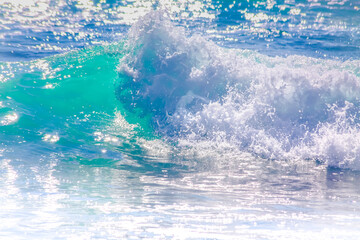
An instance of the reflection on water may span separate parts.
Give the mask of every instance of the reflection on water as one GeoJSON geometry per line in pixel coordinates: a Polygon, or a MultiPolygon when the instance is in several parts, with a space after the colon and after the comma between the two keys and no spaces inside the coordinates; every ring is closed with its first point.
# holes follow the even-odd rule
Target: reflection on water
{"type": "Polygon", "coordinates": [[[138,172],[122,161],[92,165],[90,160],[85,165],[76,160],[58,160],[55,156],[47,159],[30,159],[24,160],[2,159],[0,165],[1,211],[0,237],[14,235],[29,239],[60,237],[85,239],[98,237],[111,238],[153,238],[157,239],[172,238],[212,238],[231,239],[235,234],[249,238],[277,239],[281,238],[302,239],[314,238],[327,239],[332,237],[344,239],[355,239],[359,234],[360,217],[356,214],[360,211],[360,190],[357,185],[360,179],[360,173],[347,170],[333,169],[310,162],[290,164],[258,159],[238,159],[239,165],[217,168],[213,166],[203,169],[207,163],[200,160],[192,167],[169,164],[177,159],[168,159],[168,164],[142,159],[130,159],[138,163],[138,172]],[[144,169],[141,162],[149,164],[144,169]],[[303,234],[296,235],[295,231],[303,234]]]}
{"type": "Polygon", "coordinates": [[[82,48],[91,45],[96,45],[105,44],[110,41],[119,41],[130,26],[147,13],[160,5],[171,13],[175,20],[181,20],[185,21],[185,25],[197,19],[203,19],[208,20],[214,18],[214,14],[207,11],[207,7],[211,5],[209,0],[201,1],[192,0],[184,2],[182,1],[170,1],[166,0],[162,1],[155,0],[125,1],[101,0],[28,0],[26,1],[0,0],[0,59],[8,61],[11,60],[22,60],[38,58],[75,49],[82,48]]]}
{"type": "Polygon", "coordinates": [[[125,36],[130,26],[151,10],[159,8],[165,9],[176,23],[185,27],[191,32],[199,33],[207,36],[219,44],[232,47],[258,50],[269,55],[287,55],[294,54],[345,59],[358,58],[360,49],[359,44],[360,4],[359,0],[329,1],[255,1],[193,0],[188,1],[170,0],[144,0],[132,1],[100,0],[0,0],[0,59],[7,61],[11,60],[15,61],[38,58],[70,50],[117,41],[125,36]]]}

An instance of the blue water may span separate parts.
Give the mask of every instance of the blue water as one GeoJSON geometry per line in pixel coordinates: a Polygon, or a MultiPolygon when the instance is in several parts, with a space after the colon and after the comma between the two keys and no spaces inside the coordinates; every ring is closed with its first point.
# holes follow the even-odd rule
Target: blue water
{"type": "Polygon", "coordinates": [[[360,238],[360,115],[360,1],[184,1],[37,0],[21,1],[0,0],[0,239],[356,239],[360,238]]]}

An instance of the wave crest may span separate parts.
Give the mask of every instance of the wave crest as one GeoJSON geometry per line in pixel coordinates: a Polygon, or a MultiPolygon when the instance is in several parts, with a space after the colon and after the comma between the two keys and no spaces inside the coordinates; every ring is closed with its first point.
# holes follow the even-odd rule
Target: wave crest
{"type": "Polygon", "coordinates": [[[222,48],[198,35],[186,36],[184,29],[174,26],[163,11],[156,11],[147,15],[130,30],[125,56],[120,61],[117,97],[126,108],[140,118],[148,117],[151,125],[164,136],[177,140],[187,141],[190,145],[202,140],[225,141],[232,143],[245,152],[250,152],[260,157],[275,159],[297,159],[312,158],[336,167],[359,168],[360,148],[359,138],[360,130],[358,113],[360,109],[360,78],[359,61],[350,61],[344,62],[309,58],[304,56],[276,57],[268,57],[251,51],[222,48]]]}

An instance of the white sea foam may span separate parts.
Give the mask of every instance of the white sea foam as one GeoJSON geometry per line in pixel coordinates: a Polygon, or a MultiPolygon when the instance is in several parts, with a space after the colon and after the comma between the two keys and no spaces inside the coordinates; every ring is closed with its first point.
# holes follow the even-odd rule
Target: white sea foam
{"type": "Polygon", "coordinates": [[[360,127],[359,122],[360,101],[360,61],[349,61],[345,62],[311,58],[302,56],[276,57],[268,57],[255,52],[222,48],[198,35],[188,36],[182,28],[174,26],[168,19],[165,12],[157,11],[149,14],[131,28],[126,49],[127,55],[120,61],[119,70],[122,80],[119,87],[122,102],[133,108],[142,108],[142,113],[153,114],[153,123],[161,134],[189,146],[205,141],[226,142],[236,145],[239,150],[270,159],[316,159],[330,166],[356,169],[360,169],[360,127]],[[131,87],[131,96],[122,92],[131,87]]]}

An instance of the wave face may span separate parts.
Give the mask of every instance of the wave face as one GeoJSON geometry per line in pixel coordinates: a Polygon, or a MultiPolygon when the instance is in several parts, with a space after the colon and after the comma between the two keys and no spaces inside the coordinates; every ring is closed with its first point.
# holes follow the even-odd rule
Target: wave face
{"type": "Polygon", "coordinates": [[[243,152],[247,152],[267,159],[313,159],[335,167],[360,169],[360,132],[359,117],[360,105],[359,101],[360,91],[360,61],[354,60],[345,62],[317,59],[302,56],[276,57],[269,57],[250,51],[222,48],[197,35],[187,37],[182,28],[174,26],[168,19],[165,12],[152,12],[132,27],[118,68],[120,79],[117,84],[116,97],[127,111],[124,115],[138,116],[131,119],[146,118],[151,126],[164,137],[188,147],[203,141],[226,142],[235,146],[243,152]]]}
{"type": "Polygon", "coordinates": [[[58,155],[60,159],[67,158],[74,159],[84,157],[89,159],[102,158],[110,158],[112,151],[114,159],[121,159],[121,153],[113,149],[126,142],[126,138],[122,134],[130,131],[128,127],[117,112],[118,103],[114,94],[114,82],[117,77],[116,67],[121,55],[122,43],[112,45],[95,47],[85,50],[70,52],[66,54],[54,56],[44,59],[21,63],[2,63],[0,67],[2,70],[0,86],[1,91],[0,100],[0,124],[1,130],[0,134],[1,142],[4,151],[16,158],[24,155],[24,158],[38,158],[38,156],[53,154],[58,155]],[[108,153],[102,154],[101,149],[108,153]]]}

